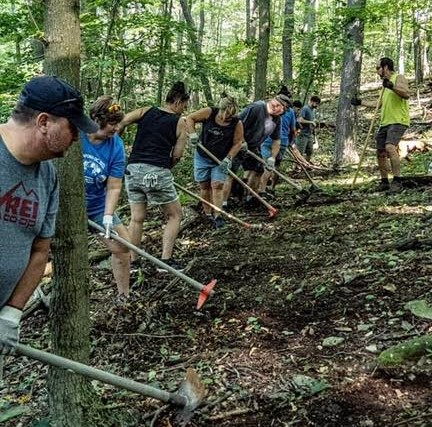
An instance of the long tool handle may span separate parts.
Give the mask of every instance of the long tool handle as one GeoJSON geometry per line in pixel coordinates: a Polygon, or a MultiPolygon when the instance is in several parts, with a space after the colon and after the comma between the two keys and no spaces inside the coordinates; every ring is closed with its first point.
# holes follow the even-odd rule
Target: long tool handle
{"type": "Polygon", "coordinates": [[[16,348],[17,353],[42,362],[49,365],[69,370],[81,375],[124,389],[157,399],[167,403],[172,403],[178,406],[183,407],[188,404],[188,399],[180,394],[168,392],[136,381],[113,374],[107,372],[78,362],[24,345],[18,344],[16,348]]]}
{"type": "Polygon", "coordinates": [[[230,219],[245,227],[246,228],[251,228],[252,224],[248,223],[221,209],[215,205],[206,200],[200,196],[194,193],[186,188],[175,182],[174,181],[174,186],[194,198],[209,206],[216,211],[220,213],[230,219]]]}
{"type": "Polygon", "coordinates": [[[307,168],[297,159],[291,146],[288,146],[288,150],[294,162],[295,163],[299,166],[305,174],[307,178],[314,188],[319,188],[312,178],[308,171],[307,172],[307,168]]]}
{"type": "MultiPolygon", "coordinates": [[[[188,283],[196,289],[202,291],[204,287],[203,285],[192,278],[173,268],[157,258],[153,256],[141,249],[137,247],[128,241],[113,233],[111,233],[110,237],[130,249],[142,256],[154,264],[165,269],[172,274],[178,277],[188,283]]],[[[105,229],[96,223],[90,220],[88,220],[89,225],[100,232],[105,233],[105,229]]]]}
{"type": "Polygon", "coordinates": [[[382,88],[375,109],[370,125],[365,141],[356,172],[353,180],[352,185],[353,187],[356,183],[356,182],[361,166],[363,162],[366,150],[369,143],[370,137],[372,133],[374,124],[379,110],[384,92],[385,88],[382,88]]]}
{"type": "MultiPolygon", "coordinates": [[[[228,168],[228,174],[232,177],[238,182],[256,198],[268,209],[270,218],[277,215],[277,209],[275,208],[261,197],[257,193],[232,171],[228,168]]],[[[213,160],[219,165],[221,164],[221,161],[212,153],[207,149],[200,143],[196,145],[213,160]]]]}
{"type": "MultiPolygon", "coordinates": [[[[272,168],[271,171],[273,172],[286,182],[295,188],[299,191],[303,190],[301,186],[283,174],[275,168],[272,168]]],[[[248,149],[247,153],[258,161],[264,165],[266,165],[266,164],[265,160],[260,157],[248,149]]]]}

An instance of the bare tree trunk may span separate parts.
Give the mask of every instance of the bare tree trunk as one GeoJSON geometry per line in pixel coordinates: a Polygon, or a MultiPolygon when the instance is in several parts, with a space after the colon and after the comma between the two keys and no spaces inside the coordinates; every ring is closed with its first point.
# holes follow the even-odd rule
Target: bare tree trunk
{"type": "MultiPolygon", "coordinates": [[[[87,233],[82,166],[82,157],[80,146],[77,142],[69,151],[67,160],[56,161],[60,184],[60,208],[57,220],[56,237],[54,247],[54,284],[50,308],[51,316],[52,351],[56,354],[86,363],[89,359],[89,302],[87,233]]],[[[45,73],[59,75],[78,88],[80,71],[80,45],[79,0],[46,0],[46,23],[45,28],[48,45],[46,52],[45,73]]],[[[94,404],[93,399],[89,399],[90,392],[89,382],[82,377],[62,369],[50,367],[48,381],[51,425],[57,427],[74,427],[95,424],[88,417],[88,412],[94,404]]]]}
{"type": "Polygon", "coordinates": [[[398,70],[400,74],[404,74],[405,72],[405,60],[404,39],[403,35],[404,21],[404,12],[402,8],[399,12],[397,19],[397,53],[399,61],[398,70]]]}
{"type": "Polygon", "coordinates": [[[207,103],[212,106],[213,100],[211,91],[210,82],[206,74],[205,65],[201,51],[201,47],[198,42],[196,31],[196,27],[193,20],[188,4],[186,0],[180,0],[180,2],[185,20],[189,27],[188,32],[190,40],[191,48],[194,54],[197,65],[198,71],[200,77],[207,103]]]}
{"type": "Polygon", "coordinates": [[[270,0],[258,0],[259,26],[258,48],[257,53],[255,73],[255,94],[254,96],[255,100],[259,99],[263,99],[266,97],[267,75],[267,69],[270,38],[270,0]]]}
{"type": "MultiPolygon", "coordinates": [[[[166,63],[170,48],[171,36],[169,30],[166,29],[166,27],[162,27],[159,44],[159,62],[157,84],[158,89],[157,92],[157,101],[159,105],[162,103],[163,89],[165,80],[166,70],[166,63]]],[[[167,22],[171,18],[172,8],[172,1],[162,0],[162,14],[165,18],[167,22]]]]}
{"type": "Polygon", "coordinates": [[[423,83],[423,73],[422,48],[421,37],[419,12],[413,10],[413,51],[414,55],[415,75],[415,79],[416,85],[423,83]]]}
{"type": "Polygon", "coordinates": [[[283,82],[290,86],[292,82],[293,78],[293,60],[292,47],[294,28],[294,14],[295,0],[285,0],[285,11],[283,32],[282,39],[283,61],[283,82]]]}
{"type": "Polygon", "coordinates": [[[360,79],[362,56],[362,49],[364,37],[364,25],[363,16],[366,0],[348,0],[347,8],[353,11],[347,11],[347,15],[352,17],[345,27],[346,40],[344,52],[344,60],[343,67],[341,71],[341,81],[336,124],[336,136],[334,158],[334,167],[338,167],[344,164],[349,163],[358,162],[359,159],[355,143],[356,111],[350,102],[351,98],[356,95],[360,85],[360,79]]]}
{"type": "MultiPolygon", "coordinates": [[[[246,0],[246,43],[249,48],[254,47],[256,42],[256,24],[257,20],[256,17],[258,5],[257,4],[257,0],[252,0],[252,5],[250,0],[246,0]]],[[[246,88],[245,93],[248,98],[251,94],[251,90],[253,86],[253,62],[248,60],[247,67],[246,88]]]]}
{"type": "Polygon", "coordinates": [[[304,102],[308,94],[308,91],[312,84],[314,76],[314,66],[313,61],[316,54],[316,46],[314,34],[316,25],[316,16],[319,0],[306,0],[305,5],[303,32],[303,39],[301,53],[301,65],[299,75],[299,92],[302,95],[304,102]]]}

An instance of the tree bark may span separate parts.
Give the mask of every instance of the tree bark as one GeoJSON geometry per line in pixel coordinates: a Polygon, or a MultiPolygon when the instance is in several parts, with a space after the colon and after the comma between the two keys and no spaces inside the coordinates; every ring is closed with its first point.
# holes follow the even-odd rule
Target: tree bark
{"type": "Polygon", "coordinates": [[[364,37],[364,25],[363,16],[366,0],[348,0],[347,8],[352,10],[347,11],[347,16],[352,17],[345,25],[346,42],[344,52],[344,61],[341,73],[341,77],[340,92],[336,122],[336,136],[334,158],[334,167],[339,167],[344,164],[358,162],[359,158],[356,148],[355,140],[356,122],[356,108],[351,105],[350,101],[353,96],[356,96],[359,89],[362,58],[362,49],[364,37]]]}
{"type": "MultiPolygon", "coordinates": [[[[82,166],[82,156],[79,143],[75,143],[68,153],[67,160],[56,161],[60,185],[60,207],[57,219],[56,238],[53,246],[54,252],[54,280],[56,285],[53,289],[50,309],[52,349],[53,353],[85,363],[89,361],[89,305],[87,233],[82,166]]],[[[48,45],[46,51],[44,67],[45,73],[58,75],[78,88],[80,71],[80,45],[79,0],[46,0],[45,28],[48,45]]],[[[55,427],[74,427],[94,424],[87,417],[87,410],[94,404],[93,399],[89,399],[89,382],[82,377],[61,369],[50,367],[48,378],[49,401],[51,420],[51,425],[55,427]]]]}
{"type": "Polygon", "coordinates": [[[202,56],[201,47],[198,42],[196,27],[193,20],[188,4],[186,0],[180,0],[180,2],[185,20],[189,28],[188,32],[192,51],[193,51],[195,58],[199,76],[203,87],[203,91],[206,98],[207,103],[212,106],[213,100],[211,89],[210,82],[206,74],[205,64],[202,56]]]}
{"type": "Polygon", "coordinates": [[[305,5],[303,31],[303,37],[301,53],[301,65],[299,75],[299,92],[305,102],[314,77],[314,67],[313,60],[316,55],[316,46],[314,34],[316,25],[316,16],[319,0],[306,0],[305,5]]]}
{"type": "Polygon", "coordinates": [[[267,70],[270,39],[270,0],[258,0],[259,28],[258,30],[259,34],[255,73],[255,90],[254,99],[257,100],[266,98],[267,76],[267,70]]]}
{"type": "Polygon", "coordinates": [[[283,31],[282,39],[283,61],[283,79],[284,83],[290,87],[293,79],[293,61],[292,48],[294,28],[294,14],[295,0],[285,0],[285,11],[283,31]]]}
{"type": "Polygon", "coordinates": [[[413,10],[413,49],[414,55],[415,75],[415,79],[416,85],[423,83],[423,65],[422,50],[421,35],[419,17],[419,13],[415,10],[413,10]]]}

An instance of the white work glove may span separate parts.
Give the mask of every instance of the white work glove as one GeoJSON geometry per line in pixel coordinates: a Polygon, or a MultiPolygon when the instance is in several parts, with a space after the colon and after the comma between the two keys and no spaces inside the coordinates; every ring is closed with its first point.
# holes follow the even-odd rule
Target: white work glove
{"type": "Polygon", "coordinates": [[[266,169],[270,170],[274,169],[276,160],[275,159],[274,157],[269,157],[266,161],[266,169]]]}
{"type": "Polygon", "coordinates": [[[197,133],[195,132],[193,133],[192,133],[188,135],[190,143],[191,143],[191,145],[195,146],[198,142],[199,141],[199,137],[197,133]]]}
{"type": "Polygon", "coordinates": [[[244,141],[241,146],[240,152],[245,153],[247,153],[248,149],[248,147],[247,142],[244,141]]]}
{"type": "Polygon", "coordinates": [[[105,229],[105,233],[104,237],[108,239],[109,238],[110,238],[113,227],[113,215],[104,215],[103,218],[103,225],[105,229]]]}
{"type": "Polygon", "coordinates": [[[219,165],[222,172],[226,174],[231,169],[232,165],[232,159],[228,156],[221,161],[220,165],[219,165]]]}
{"type": "Polygon", "coordinates": [[[0,354],[5,355],[10,354],[14,352],[19,340],[19,325],[23,312],[16,308],[11,306],[5,305],[0,310],[0,354]]]}

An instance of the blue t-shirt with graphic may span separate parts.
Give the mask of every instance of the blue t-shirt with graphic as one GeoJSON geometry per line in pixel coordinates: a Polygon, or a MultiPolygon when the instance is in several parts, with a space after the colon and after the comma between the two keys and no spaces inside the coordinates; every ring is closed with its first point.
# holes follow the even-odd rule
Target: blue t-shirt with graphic
{"type": "Polygon", "coordinates": [[[105,205],[106,189],[108,177],[123,178],[125,170],[126,160],[125,151],[122,139],[116,134],[112,137],[105,140],[100,143],[95,144],[91,142],[86,134],[81,133],[84,169],[85,185],[85,193],[88,216],[96,215],[104,213],[105,205]]]}
{"type": "MultiPolygon", "coordinates": [[[[296,128],[296,119],[294,110],[290,107],[287,112],[284,113],[281,117],[281,127],[280,134],[281,148],[285,148],[293,142],[290,139],[291,135],[292,135],[296,128]]],[[[267,137],[263,143],[264,146],[268,147],[272,147],[273,139],[267,137]]]]}

